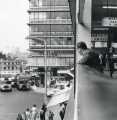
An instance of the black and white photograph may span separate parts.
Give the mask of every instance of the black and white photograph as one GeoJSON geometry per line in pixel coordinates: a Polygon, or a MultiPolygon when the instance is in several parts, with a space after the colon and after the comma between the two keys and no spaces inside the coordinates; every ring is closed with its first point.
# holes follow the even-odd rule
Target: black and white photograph
{"type": "Polygon", "coordinates": [[[5,0],[0,2],[0,120],[116,120],[117,118],[117,0],[10,0],[5,0]]]}
{"type": "Polygon", "coordinates": [[[74,55],[75,48],[74,46],[75,42],[74,33],[72,28],[72,24],[70,8],[68,0],[10,0],[12,1],[6,0],[0,2],[0,120],[61,120],[66,119],[65,115],[71,92],[72,91],[73,96],[72,103],[74,103],[74,63],[75,53],[74,55]]]}

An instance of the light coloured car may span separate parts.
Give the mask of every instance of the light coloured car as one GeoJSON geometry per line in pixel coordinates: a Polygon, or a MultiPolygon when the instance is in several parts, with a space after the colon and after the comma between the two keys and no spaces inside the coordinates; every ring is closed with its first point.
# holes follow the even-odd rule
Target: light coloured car
{"type": "Polygon", "coordinates": [[[12,86],[9,84],[3,83],[5,84],[1,84],[0,87],[0,91],[4,92],[11,91],[12,91],[12,86]]]}

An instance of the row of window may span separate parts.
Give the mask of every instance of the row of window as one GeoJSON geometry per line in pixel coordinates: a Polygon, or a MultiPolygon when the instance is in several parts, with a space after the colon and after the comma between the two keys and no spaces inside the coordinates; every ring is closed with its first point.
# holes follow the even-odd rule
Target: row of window
{"type": "Polygon", "coordinates": [[[1,65],[19,65],[21,63],[17,62],[0,62],[1,65]]]}
{"type": "Polygon", "coordinates": [[[71,25],[32,25],[30,26],[30,32],[50,32],[51,33],[51,32],[66,32],[67,31],[67,32],[72,32],[72,26],[71,25]],[[50,31],[52,31],[50,32],[50,31]]]}
{"type": "Polygon", "coordinates": [[[109,39],[105,38],[98,38],[92,37],[91,40],[94,41],[107,41],[109,39]]]}
{"type": "Polygon", "coordinates": [[[68,0],[30,0],[30,7],[35,7],[48,6],[67,6],[68,4],[68,0]]]}
{"type": "MultiPolygon", "coordinates": [[[[58,37],[54,38],[41,38],[39,39],[44,39],[45,40],[47,45],[74,45],[74,39],[71,37],[63,37],[65,38],[61,37],[58,37]]],[[[40,41],[30,40],[30,43],[28,44],[33,45],[40,45],[40,41]]]]}
{"type": "Polygon", "coordinates": [[[60,11],[65,11],[63,12],[68,11],[70,11],[69,6],[43,6],[41,7],[30,7],[28,11],[29,13],[34,12],[39,12],[44,11],[42,12],[47,11],[45,12],[49,11],[47,12],[52,11],[57,11],[55,12],[60,11]]]}
{"type": "Polygon", "coordinates": [[[117,20],[117,17],[106,17],[103,19],[115,20],[117,20]]]}
{"type": "MultiPolygon", "coordinates": [[[[56,56],[56,55],[60,57],[74,57],[74,51],[73,50],[69,51],[58,51],[50,50],[45,51],[47,52],[47,54],[46,52],[47,56],[56,56]]],[[[44,50],[36,52],[31,52],[31,55],[36,56],[43,56],[44,54],[44,50]]]]}
{"type": "Polygon", "coordinates": [[[111,17],[113,18],[109,17],[105,17],[107,18],[103,18],[102,21],[102,26],[117,26],[117,17],[111,17]]]}
{"type": "Polygon", "coordinates": [[[13,73],[18,74],[19,74],[19,71],[2,71],[2,74],[15,74],[13,73]]]}
{"type": "MultiPolygon", "coordinates": [[[[47,59],[47,66],[68,66],[73,65],[74,61],[74,58],[72,57],[58,57],[60,58],[53,57],[55,58],[51,58],[47,59]]],[[[37,58],[39,57],[34,57],[30,59],[30,64],[32,61],[34,67],[35,66],[44,66],[43,56],[41,59],[41,57],[37,58]]]]}
{"type": "Polygon", "coordinates": [[[70,13],[68,12],[31,12],[29,15],[31,20],[32,19],[39,19],[37,20],[43,19],[41,20],[48,19],[59,19],[57,20],[62,19],[70,19],[70,13]]]}
{"type": "Polygon", "coordinates": [[[108,37],[108,34],[99,33],[101,34],[97,33],[94,33],[90,35],[93,37],[108,37]]]}
{"type": "Polygon", "coordinates": [[[19,70],[19,67],[12,67],[14,66],[11,67],[7,66],[9,67],[4,67],[1,69],[6,70],[19,70]]]}
{"type": "Polygon", "coordinates": [[[117,23],[117,20],[111,20],[110,23],[117,23]]]}

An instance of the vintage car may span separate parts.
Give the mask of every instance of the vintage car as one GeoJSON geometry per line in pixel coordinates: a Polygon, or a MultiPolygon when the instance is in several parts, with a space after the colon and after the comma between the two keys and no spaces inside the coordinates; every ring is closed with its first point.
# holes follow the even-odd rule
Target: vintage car
{"type": "Polygon", "coordinates": [[[12,85],[11,84],[3,83],[5,84],[1,84],[0,87],[0,91],[4,92],[11,91],[12,91],[12,85]]]}
{"type": "Polygon", "coordinates": [[[17,82],[17,89],[20,90],[30,90],[30,83],[29,82],[24,80],[21,80],[17,82]]]}

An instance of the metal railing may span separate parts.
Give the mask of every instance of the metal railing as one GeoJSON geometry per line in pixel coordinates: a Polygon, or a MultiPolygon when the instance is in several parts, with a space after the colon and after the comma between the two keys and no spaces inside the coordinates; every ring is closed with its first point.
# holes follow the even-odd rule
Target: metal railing
{"type": "MultiPolygon", "coordinates": [[[[51,56],[47,56],[47,60],[46,58],[47,62],[47,64],[45,65],[50,66],[68,66],[69,67],[72,63],[73,65],[73,60],[72,57],[70,61],[68,57],[68,60],[67,57],[65,58],[66,57],[62,58],[55,56],[49,57],[51,56]],[[67,60],[66,61],[66,59],[67,59],[67,60]]],[[[37,59],[37,63],[33,63],[34,66],[44,66],[44,56],[41,55],[41,56],[33,54],[31,54],[30,57],[33,57],[38,56],[37,59]]]]}
{"type": "Polygon", "coordinates": [[[71,19],[42,19],[36,18],[38,19],[30,19],[29,25],[32,24],[70,24],[71,25],[72,24],[71,19]]]}
{"type": "MultiPolygon", "coordinates": [[[[46,44],[47,48],[58,49],[65,49],[66,48],[67,49],[72,48],[70,49],[74,49],[74,45],[47,45],[46,44]]],[[[36,45],[30,45],[29,48],[32,49],[39,49],[44,48],[44,45],[38,45],[40,44],[36,45]]]]}
{"type": "Polygon", "coordinates": [[[64,36],[69,37],[67,36],[73,37],[73,32],[30,32],[30,36],[32,36],[32,37],[37,35],[39,37],[43,37],[47,36],[48,38],[48,36],[53,37],[51,36],[55,37],[53,36],[57,37],[56,36],[60,37],[64,36]]]}

